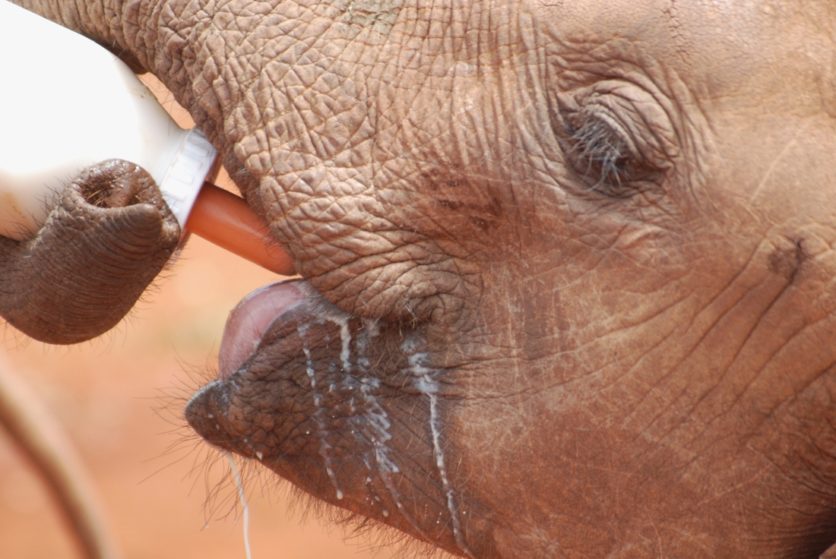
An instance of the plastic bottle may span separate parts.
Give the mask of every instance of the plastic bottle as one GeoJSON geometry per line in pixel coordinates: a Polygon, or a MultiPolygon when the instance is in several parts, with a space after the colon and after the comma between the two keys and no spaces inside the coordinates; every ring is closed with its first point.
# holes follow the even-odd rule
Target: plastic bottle
{"type": "MultiPolygon", "coordinates": [[[[160,187],[165,200],[185,232],[188,219],[208,172],[212,170],[217,153],[199,130],[182,130],[168,115],[154,97],[121,60],[91,40],[13,4],[0,0],[0,173],[0,235],[19,240],[30,238],[41,226],[58,199],[60,192],[82,169],[108,159],[122,159],[136,163],[150,173],[160,187]]],[[[215,220],[203,224],[204,231],[212,232],[218,245],[232,242],[232,250],[279,273],[293,273],[289,256],[266,237],[266,228],[239,197],[215,195],[202,204],[213,216],[238,215],[237,232],[215,220]]]]}

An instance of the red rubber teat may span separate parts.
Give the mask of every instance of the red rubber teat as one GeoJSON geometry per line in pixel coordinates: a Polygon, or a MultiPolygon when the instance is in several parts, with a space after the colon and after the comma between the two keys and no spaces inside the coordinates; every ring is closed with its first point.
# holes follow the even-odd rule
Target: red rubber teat
{"type": "Polygon", "coordinates": [[[223,248],[278,274],[285,275],[294,275],[295,271],[292,259],[289,254],[269,237],[267,226],[247,204],[243,199],[206,181],[200,191],[186,224],[186,229],[223,248]]]}

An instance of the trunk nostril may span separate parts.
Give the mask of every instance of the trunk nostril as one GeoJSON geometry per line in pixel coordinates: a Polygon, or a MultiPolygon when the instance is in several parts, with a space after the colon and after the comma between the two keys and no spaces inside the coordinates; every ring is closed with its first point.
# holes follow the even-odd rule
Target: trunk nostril
{"type": "Polygon", "coordinates": [[[82,180],[78,181],[80,188],[80,194],[86,203],[102,209],[122,208],[142,203],[150,203],[160,208],[163,203],[161,195],[157,193],[153,179],[139,167],[131,163],[118,160],[110,160],[97,165],[87,170],[82,176],[82,180]]]}
{"type": "Polygon", "coordinates": [[[107,209],[131,206],[140,202],[135,193],[118,193],[105,187],[92,190],[89,189],[81,193],[85,201],[89,204],[102,209],[107,209]]]}

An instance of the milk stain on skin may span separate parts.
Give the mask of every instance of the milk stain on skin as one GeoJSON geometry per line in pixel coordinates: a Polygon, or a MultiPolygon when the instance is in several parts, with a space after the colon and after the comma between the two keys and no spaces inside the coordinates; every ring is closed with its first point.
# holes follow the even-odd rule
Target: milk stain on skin
{"type": "MultiPolygon", "coordinates": [[[[392,455],[392,420],[379,398],[381,380],[372,374],[368,353],[370,344],[380,333],[377,321],[362,319],[362,327],[352,336],[349,317],[331,313],[316,324],[327,321],[334,325],[340,333],[340,352],[338,358],[329,363],[329,379],[333,376],[336,380],[325,387],[318,378],[315,360],[306,338],[310,332],[310,324],[297,324],[297,333],[300,338],[305,359],[305,372],[309,382],[314,407],[312,417],[319,442],[318,449],[325,471],[334,489],[337,500],[343,500],[345,495],[339,483],[333,455],[334,449],[328,440],[323,389],[333,392],[344,391],[348,394],[350,433],[357,443],[364,448],[363,463],[369,474],[365,479],[368,503],[378,507],[384,519],[392,515],[379,494],[374,491],[373,479],[377,478],[401,517],[425,540],[430,540],[409,512],[397,487],[398,478],[404,474],[392,455]]],[[[455,492],[449,478],[448,466],[443,443],[443,425],[440,402],[441,385],[438,379],[440,372],[428,366],[429,356],[422,348],[423,340],[413,333],[402,342],[400,349],[406,359],[406,367],[402,369],[417,392],[429,402],[428,426],[431,437],[434,464],[438,474],[449,523],[456,544],[465,555],[473,558],[462,533],[460,512],[455,492]]],[[[245,526],[250,520],[240,476],[230,461],[230,474],[236,485],[244,513],[245,526]]],[[[245,535],[245,546],[250,559],[249,540],[245,535]]],[[[436,523],[444,522],[444,514],[440,514],[436,523]]],[[[256,452],[256,457],[261,460],[261,452],[256,452]]]]}
{"type": "MultiPolygon", "coordinates": [[[[395,485],[393,477],[401,474],[401,470],[391,455],[389,444],[392,438],[391,431],[391,421],[386,411],[377,398],[377,393],[380,388],[380,380],[369,375],[370,363],[366,354],[369,342],[379,335],[379,329],[376,321],[363,319],[363,329],[358,337],[356,345],[357,358],[357,369],[363,374],[359,378],[360,393],[365,410],[362,416],[352,417],[352,434],[361,446],[371,446],[371,451],[366,451],[363,462],[368,471],[379,478],[398,512],[421,537],[428,539],[415,520],[406,510],[401,496],[395,485]]],[[[369,503],[381,503],[381,498],[373,493],[371,476],[366,476],[367,489],[370,494],[369,503]]],[[[391,515],[388,509],[382,508],[381,513],[385,519],[391,515]]]]}
{"type": "MultiPolygon", "coordinates": [[[[428,539],[415,520],[407,511],[396,485],[396,477],[403,473],[393,457],[390,442],[392,438],[390,417],[377,396],[381,387],[380,379],[370,374],[370,362],[368,356],[369,343],[381,333],[376,320],[362,319],[362,328],[352,338],[349,317],[332,313],[324,318],[339,328],[340,336],[340,351],[339,362],[343,371],[338,385],[348,393],[350,433],[359,446],[369,450],[364,451],[363,464],[369,474],[365,479],[368,503],[379,507],[382,518],[388,518],[391,513],[373,487],[373,476],[379,480],[398,512],[421,537],[428,539]],[[351,363],[353,341],[356,363],[351,363]]],[[[336,362],[331,362],[329,371],[337,372],[336,362]]],[[[330,385],[331,392],[336,389],[337,383],[330,385]]],[[[328,474],[334,473],[333,468],[328,474]]]]}
{"type": "MultiPolygon", "coordinates": [[[[349,327],[349,320],[348,316],[330,315],[326,318],[339,329],[341,345],[340,360],[342,371],[342,375],[340,386],[344,392],[348,394],[346,399],[349,409],[349,417],[354,417],[356,413],[356,401],[355,394],[358,388],[358,380],[353,374],[353,367],[351,361],[351,345],[352,339],[349,327]]],[[[357,342],[359,345],[360,341],[358,338],[357,342]]]]}
{"type": "MultiPolygon", "coordinates": [[[[350,391],[350,418],[351,432],[357,442],[364,446],[371,446],[371,453],[367,452],[363,461],[368,471],[379,478],[401,515],[422,537],[426,536],[405,508],[400,494],[392,478],[403,473],[392,457],[389,443],[392,439],[390,418],[378,399],[381,384],[379,379],[370,375],[367,353],[370,340],[379,334],[377,323],[369,320],[363,320],[363,328],[355,343],[358,372],[363,374],[355,377],[351,361],[351,337],[348,317],[329,315],[326,319],[339,328],[340,334],[340,361],[343,376],[341,384],[350,391]],[[362,403],[365,409],[362,415],[357,415],[354,394],[358,386],[362,403]]],[[[403,341],[400,349],[407,358],[408,372],[416,389],[429,400],[429,427],[432,441],[434,461],[442,486],[442,490],[455,542],[466,556],[473,556],[464,540],[455,493],[449,480],[442,440],[443,435],[439,403],[440,386],[437,377],[439,372],[426,366],[428,354],[417,350],[421,344],[414,334],[403,341]]],[[[322,404],[313,366],[310,350],[303,344],[308,376],[311,382],[315,407],[315,419],[321,442],[320,449],[327,473],[337,491],[338,501],[344,497],[338,486],[331,458],[331,447],[325,439],[327,431],[322,418],[322,404]]],[[[371,479],[367,477],[366,482],[370,492],[369,503],[380,502],[380,498],[371,491],[371,479]]],[[[307,327],[299,326],[299,334],[303,341],[307,331],[307,327]]],[[[384,508],[380,511],[384,518],[389,517],[389,511],[384,508]]]]}
{"type": "MultiPolygon", "coordinates": [[[[388,444],[392,437],[390,432],[391,422],[387,413],[377,398],[377,393],[380,388],[380,380],[370,375],[370,364],[367,354],[369,341],[379,335],[379,329],[376,321],[364,319],[362,329],[354,340],[351,335],[348,316],[330,315],[326,319],[339,328],[341,345],[340,360],[342,368],[341,386],[348,392],[349,412],[349,422],[354,439],[362,446],[371,447],[371,451],[366,451],[363,462],[369,473],[374,473],[382,482],[391,499],[407,521],[422,534],[414,520],[405,512],[401,497],[391,477],[402,472],[391,456],[391,450],[388,444]],[[351,348],[352,340],[355,344],[356,366],[351,363],[351,348]],[[357,411],[357,399],[363,407],[362,415],[357,411]],[[355,369],[359,374],[355,376],[355,369]]],[[[375,495],[371,487],[371,477],[366,477],[369,494],[368,503],[382,503],[380,496],[375,495]]],[[[380,510],[383,517],[388,518],[391,512],[385,507],[380,510]]]]}
{"type": "Polygon", "coordinates": [[[335,495],[338,500],[343,500],[344,494],[339,486],[333,466],[331,455],[332,448],[327,439],[327,431],[323,417],[322,396],[318,388],[312,355],[305,341],[305,339],[308,329],[307,325],[301,325],[297,327],[297,331],[303,343],[303,351],[306,361],[306,373],[310,383],[314,406],[314,419],[317,429],[317,435],[319,439],[319,453],[323,460],[326,472],[335,490],[335,495]]]}
{"type": "Polygon", "coordinates": [[[440,416],[438,395],[440,390],[440,386],[437,377],[439,372],[426,366],[428,353],[418,351],[419,347],[418,341],[414,336],[410,336],[401,344],[401,350],[407,358],[414,388],[429,399],[429,427],[431,435],[436,468],[441,481],[452,530],[456,544],[463,553],[469,557],[474,557],[465,542],[461,529],[460,519],[454,491],[449,480],[442,440],[442,425],[440,416]]]}

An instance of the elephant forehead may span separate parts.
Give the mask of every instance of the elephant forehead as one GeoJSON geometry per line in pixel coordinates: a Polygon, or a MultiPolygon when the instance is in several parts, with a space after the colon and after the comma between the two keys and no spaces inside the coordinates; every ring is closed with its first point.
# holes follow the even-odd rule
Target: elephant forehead
{"type": "Polygon", "coordinates": [[[780,66],[782,78],[802,90],[808,81],[788,80],[784,71],[802,76],[821,72],[832,65],[834,29],[821,23],[834,21],[834,5],[828,2],[813,0],[797,2],[710,0],[687,2],[672,0],[652,0],[644,2],[588,0],[583,2],[534,2],[540,21],[548,22],[552,35],[559,39],[578,40],[597,56],[602,52],[595,44],[613,40],[633,43],[677,75],[687,77],[689,82],[705,84],[711,88],[713,94],[729,94],[726,89],[774,75],[774,69],[780,66]]]}

